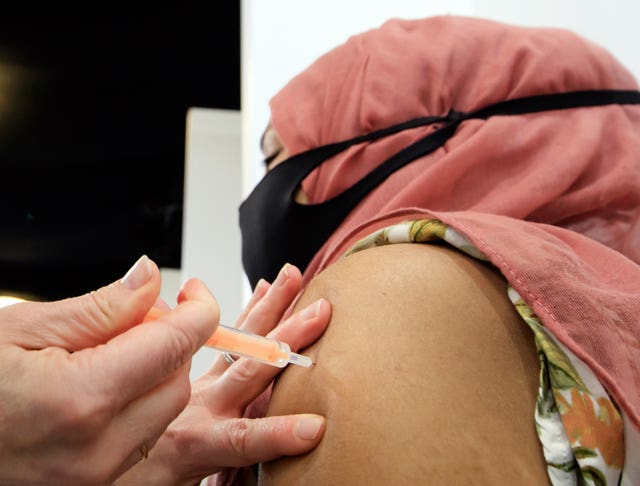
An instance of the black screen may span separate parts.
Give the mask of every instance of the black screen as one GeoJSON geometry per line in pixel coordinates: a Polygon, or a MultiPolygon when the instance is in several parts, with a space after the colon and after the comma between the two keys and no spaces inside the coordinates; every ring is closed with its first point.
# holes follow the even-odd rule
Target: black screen
{"type": "Polygon", "coordinates": [[[137,11],[107,6],[86,8],[59,7],[47,13],[32,7],[4,8],[0,19],[0,161],[2,173],[0,251],[0,292],[21,293],[32,298],[47,300],[77,295],[92,290],[120,277],[143,252],[160,266],[180,268],[185,122],[188,107],[240,109],[240,22],[239,1],[211,2],[208,9],[193,7],[187,1],[180,7],[155,6],[137,11]]]}

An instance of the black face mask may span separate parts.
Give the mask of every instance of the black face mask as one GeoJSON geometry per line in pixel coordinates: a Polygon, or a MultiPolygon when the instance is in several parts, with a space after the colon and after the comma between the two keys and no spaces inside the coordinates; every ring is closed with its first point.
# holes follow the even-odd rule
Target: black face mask
{"type": "Polygon", "coordinates": [[[460,122],[470,119],[486,119],[492,116],[505,115],[516,115],[544,111],[613,104],[640,104],[640,92],[630,91],[603,90],[599,91],[584,91],[535,96],[504,101],[473,112],[465,113],[452,110],[445,116],[419,118],[342,142],[323,146],[298,154],[279,164],[266,175],[240,207],[239,213],[242,238],[242,259],[244,268],[253,289],[261,277],[272,282],[284,264],[288,262],[304,271],[315,254],[356,205],[372,190],[394,172],[408,163],[441,147],[454,134],[460,122]],[[355,184],[337,196],[319,204],[305,205],[297,203],[294,199],[294,194],[305,177],[323,162],[353,145],[378,139],[405,130],[436,123],[443,125],[425,137],[392,156],[355,184]]]}

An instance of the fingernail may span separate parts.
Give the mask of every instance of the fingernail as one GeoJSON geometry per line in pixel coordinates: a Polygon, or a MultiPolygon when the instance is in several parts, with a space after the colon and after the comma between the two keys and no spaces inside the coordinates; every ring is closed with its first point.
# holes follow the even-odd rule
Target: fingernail
{"type": "Polygon", "coordinates": [[[305,440],[313,440],[317,438],[318,434],[325,422],[324,418],[315,416],[306,416],[299,420],[295,428],[295,432],[298,437],[305,440]]]}
{"type": "Polygon", "coordinates": [[[318,315],[320,308],[321,302],[320,300],[308,306],[300,312],[300,316],[303,320],[307,320],[315,317],[318,315]]]}
{"type": "Polygon", "coordinates": [[[266,289],[264,288],[269,286],[269,285],[267,281],[263,279],[260,279],[256,285],[254,290],[253,295],[256,295],[266,289]]]}
{"type": "Polygon", "coordinates": [[[283,286],[289,278],[290,274],[289,272],[290,264],[289,265],[288,263],[283,266],[278,275],[275,283],[279,286],[283,286]]]}
{"type": "Polygon", "coordinates": [[[147,256],[143,254],[129,270],[122,279],[121,282],[123,286],[129,289],[134,290],[139,288],[149,281],[152,275],[152,269],[151,262],[147,256]]]}
{"type": "Polygon", "coordinates": [[[153,308],[159,309],[162,310],[171,310],[170,306],[159,296],[158,297],[154,303],[153,308]]]}

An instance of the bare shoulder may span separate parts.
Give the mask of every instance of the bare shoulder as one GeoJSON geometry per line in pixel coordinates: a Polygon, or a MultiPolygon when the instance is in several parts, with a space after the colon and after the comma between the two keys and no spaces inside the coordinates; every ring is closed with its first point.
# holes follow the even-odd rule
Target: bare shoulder
{"type": "Polygon", "coordinates": [[[318,449],[304,456],[279,460],[261,467],[262,484],[422,484],[426,481],[435,484],[545,484],[546,472],[533,418],[539,366],[532,335],[506,298],[506,281],[488,264],[475,260],[452,249],[435,245],[399,244],[365,250],[340,260],[316,277],[309,285],[297,306],[301,307],[322,296],[333,305],[332,321],[324,336],[305,352],[317,362],[311,370],[288,368],[274,388],[269,414],[313,412],[327,415],[327,432],[318,449]]]}
{"type": "MultiPolygon", "coordinates": [[[[396,244],[373,248],[353,254],[339,261],[317,276],[306,289],[306,298],[313,298],[325,294],[335,294],[347,292],[351,295],[369,296],[378,291],[384,291],[407,297],[414,296],[424,301],[426,289],[431,293],[436,292],[445,298],[451,291],[473,298],[478,285],[494,287],[498,290],[500,301],[504,296],[505,282],[491,266],[467,256],[452,248],[433,244],[396,244]]],[[[384,302],[378,302],[384,308],[384,302]]]]}

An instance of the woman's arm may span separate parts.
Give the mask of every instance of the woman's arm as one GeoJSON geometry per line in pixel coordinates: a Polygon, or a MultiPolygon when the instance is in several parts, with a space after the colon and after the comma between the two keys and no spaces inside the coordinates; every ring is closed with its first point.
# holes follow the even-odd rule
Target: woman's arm
{"type": "Polygon", "coordinates": [[[301,308],[319,297],[332,302],[333,318],[323,337],[306,351],[317,363],[311,371],[289,367],[275,385],[269,415],[309,412],[327,416],[325,436],[317,449],[305,455],[262,464],[260,481],[267,485],[292,484],[318,485],[335,484],[546,484],[548,480],[542,450],[535,431],[534,411],[540,365],[532,335],[506,297],[506,282],[492,267],[453,250],[434,245],[399,244],[365,250],[341,260],[314,279],[297,305],[301,308]]]}

